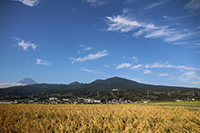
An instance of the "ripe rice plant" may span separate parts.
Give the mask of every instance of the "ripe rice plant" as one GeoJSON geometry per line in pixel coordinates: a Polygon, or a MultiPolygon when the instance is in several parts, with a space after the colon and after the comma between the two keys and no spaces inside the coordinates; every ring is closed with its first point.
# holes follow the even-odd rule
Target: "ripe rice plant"
{"type": "Polygon", "coordinates": [[[194,111],[189,110],[182,107],[175,107],[157,106],[145,105],[147,106],[128,104],[123,104],[121,105],[0,105],[0,132],[42,132],[75,132],[79,133],[86,132],[126,132],[124,133],[134,132],[138,133],[145,132],[151,133],[178,132],[178,133],[185,132],[192,132],[196,133],[200,132],[200,110],[194,111]]]}

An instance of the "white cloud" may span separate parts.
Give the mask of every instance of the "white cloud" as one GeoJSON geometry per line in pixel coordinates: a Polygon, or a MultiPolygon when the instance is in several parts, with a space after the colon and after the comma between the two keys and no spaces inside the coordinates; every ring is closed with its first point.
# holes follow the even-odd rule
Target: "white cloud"
{"type": "Polygon", "coordinates": [[[144,32],[143,28],[142,30],[138,30],[140,31],[134,33],[133,36],[136,37],[141,36],[144,32]]]}
{"type": "Polygon", "coordinates": [[[144,9],[152,9],[153,8],[161,5],[164,4],[170,0],[164,0],[166,1],[161,1],[154,3],[151,4],[147,7],[144,9]]]}
{"type": "Polygon", "coordinates": [[[28,6],[33,7],[39,4],[40,2],[40,0],[15,0],[13,1],[18,1],[28,6]]]}
{"type": "Polygon", "coordinates": [[[104,0],[83,0],[81,1],[85,2],[91,6],[95,7],[104,5],[105,3],[106,5],[106,1],[104,0]]]}
{"type": "Polygon", "coordinates": [[[131,66],[131,64],[127,63],[123,63],[119,65],[115,68],[117,69],[126,68],[131,66]]]}
{"type": "Polygon", "coordinates": [[[200,80],[200,77],[196,75],[196,72],[194,71],[191,71],[187,72],[183,74],[178,78],[183,81],[188,81],[193,79],[197,79],[200,80]]]}
{"type": "Polygon", "coordinates": [[[197,75],[195,71],[191,71],[187,72],[181,75],[178,79],[179,81],[184,82],[190,83],[198,85],[200,85],[200,76],[197,75]]]}
{"type": "Polygon", "coordinates": [[[121,58],[132,60],[133,62],[137,62],[138,61],[138,57],[134,56],[132,57],[124,56],[121,58]]]}
{"type": "Polygon", "coordinates": [[[182,30],[173,28],[169,28],[169,27],[165,25],[163,26],[155,26],[154,24],[150,23],[146,23],[140,22],[130,17],[122,15],[117,15],[119,16],[112,16],[114,17],[106,16],[108,28],[105,30],[110,31],[129,32],[133,31],[133,36],[135,37],[144,36],[144,38],[153,38],[151,39],[158,38],[162,38],[164,41],[169,42],[176,42],[181,40],[185,40],[193,36],[195,36],[199,34],[199,33],[187,30],[182,30]]]}
{"type": "Polygon", "coordinates": [[[151,64],[147,64],[146,63],[145,68],[173,68],[177,69],[192,70],[199,70],[197,68],[184,66],[185,65],[172,65],[167,62],[162,64],[163,63],[154,62],[156,63],[154,63],[150,65],[151,64]]]}
{"type": "Polygon", "coordinates": [[[171,32],[166,28],[168,27],[163,27],[157,30],[155,30],[151,32],[144,36],[146,38],[152,38],[165,37],[169,36],[169,35],[173,33],[171,32]]]}
{"type": "Polygon", "coordinates": [[[22,86],[26,84],[16,83],[0,83],[0,88],[6,88],[16,86],[22,86]]]}
{"type": "Polygon", "coordinates": [[[168,76],[170,75],[166,73],[162,73],[157,76],[168,76]]]}
{"type": "Polygon", "coordinates": [[[104,50],[95,54],[90,54],[84,57],[74,58],[70,58],[72,59],[72,63],[77,62],[84,62],[84,61],[97,59],[108,55],[107,50],[104,50]]]}
{"type": "Polygon", "coordinates": [[[129,4],[133,2],[135,0],[123,0],[123,4],[129,4]]]}
{"type": "Polygon", "coordinates": [[[134,20],[129,19],[131,18],[124,17],[120,15],[116,16],[110,17],[106,17],[108,21],[109,28],[106,30],[110,31],[114,31],[127,32],[142,26],[141,24],[134,20]]]}
{"type": "Polygon", "coordinates": [[[137,62],[138,60],[139,59],[135,56],[131,58],[134,60],[132,61],[137,62]]]}
{"type": "Polygon", "coordinates": [[[200,86],[200,81],[192,81],[192,83],[200,86]]]}
{"type": "Polygon", "coordinates": [[[170,20],[175,19],[174,17],[170,17],[165,15],[163,15],[163,18],[166,19],[170,20]]]}
{"type": "Polygon", "coordinates": [[[92,47],[87,47],[83,49],[86,51],[92,50],[92,47]]]}
{"type": "Polygon", "coordinates": [[[84,71],[91,73],[99,73],[97,71],[89,69],[82,68],[81,70],[84,71]]]}
{"type": "Polygon", "coordinates": [[[21,41],[21,39],[17,37],[14,37],[12,38],[18,41],[21,41]]]}
{"type": "Polygon", "coordinates": [[[81,47],[83,51],[88,51],[94,49],[92,47],[88,47],[83,44],[81,44],[80,47],[81,47]]]}
{"type": "Polygon", "coordinates": [[[27,49],[32,48],[34,51],[37,47],[38,46],[33,43],[29,42],[24,42],[26,41],[19,39],[21,38],[15,37],[14,38],[17,42],[18,40],[18,45],[17,43],[18,46],[23,48],[23,50],[29,50],[27,49]]]}
{"type": "Polygon", "coordinates": [[[79,70],[87,72],[94,74],[101,75],[102,76],[109,77],[111,77],[103,72],[98,71],[85,68],[82,68],[79,70]]]}
{"type": "Polygon", "coordinates": [[[109,65],[104,65],[104,67],[109,68],[111,66],[109,65]]]}
{"type": "Polygon", "coordinates": [[[152,30],[157,29],[159,28],[155,26],[155,25],[151,23],[149,24],[144,25],[146,31],[147,30],[148,32],[148,30],[152,30]]]}
{"type": "MultiPolygon", "coordinates": [[[[153,31],[159,29],[159,27],[157,27],[153,24],[152,23],[150,24],[143,24],[141,28],[140,26],[140,30],[137,32],[133,33],[133,36],[136,37],[141,36],[143,34],[147,34],[145,38],[149,38],[148,37],[147,35],[153,31]]],[[[154,32],[154,34],[155,34],[155,33],[154,32]]]]}
{"type": "Polygon", "coordinates": [[[135,65],[130,68],[132,69],[137,69],[143,66],[142,64],[137,64],[139,65],[135,65]]]}
{"type": "Polygon", "coordinates": [[[41,59],[36,59],[36,64],[41,65],[50,66],[51,64],[52,63],[41,59]]]}
{"type": "Polygon", "coordinates": [[[145,74],[149,74],[153,72],[150,70],[144,70],[143,74],[144,73],[145,74]]]}
{"type": "Polygon", "coordinates": [[[18,46],[23,48],[23,50],[29,50],[27,49],[32,48],[34,51],[36,48],[38,46],[30,42],[26,42],[23,40],[22,40],[18,42],[18,46]]]}
{"type": "Polygon", "coordinates": [[[187,9],[193,11],[200,9],[200,0],[190,0],[190,2],[189,2],[185,5],[185,9],[187,9]]]}
{"type": "Polygon", "coordinates": [[[190,35],[188,34],[176,34],[176,35],[165,38],[165,40],[163,41],[170,42],[180,40],[190,35]]]}

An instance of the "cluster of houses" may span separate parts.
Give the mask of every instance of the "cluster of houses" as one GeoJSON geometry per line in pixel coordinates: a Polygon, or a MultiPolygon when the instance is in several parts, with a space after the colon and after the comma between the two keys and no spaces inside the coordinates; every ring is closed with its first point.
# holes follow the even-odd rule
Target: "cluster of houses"
{"type": "MultiPolygon", "coordinates": [[[[59,99],[55,97],[51,97],[47,100],[43,101],[39,101],[31,99],[17,100],[10,101],[8,100],[0,100],[0,104],[75,104],[73,105],[82,104],[119,104],[136,103],[147,103],[151,101],[149,99],[145,99],[136,101],[126,100],[119,98],[121,99],[115,99],[107,100],[103,101],[94,99],[87,98],[83,98],[71,99],[65,98],[59,99]]],[[[197,99],[191,98],[182,100],[178,99],[173,99],[177,102],[190,101],[194,101],[197,99]]]]}
{"type": "Polygon", "coordinates": [[[0,104],[22,104],[20,103],[29,104],[76,104],[74,105],[79,104],[121,104],[132,103],[136,103],[140,102],[141,103],[145,103],[150,102],[150,100],[146,100],[136,101],[135,102],[130,100],[116,99],[107,100],[103,101],[94,99],[87,98],[83,98],[71,99],[65,98],[59,99],[55,97],[50,97],[49,99],[45,101],[29,100],[16,100],[12,101],[4,100],[0,100],[0,104]]]}
{"type": "Polygon", "coordinates": [[[65,98],[62,99],[59,99],[55,97],[51,97],[51,99],[50,97],[48,103],[51,104],[101,104],[102,103],[101,100],[98,100],[86,98],[82,98],[72,99],[74,100],[65,98]]]}
{"type": "Polygon", "coordinates": [[[101,100],[98,100],[86,98],[68,99],[67,98],[59,99],[55,97],[52,97],[47,100],[43,101],[32,100],[34,99],[26,100],[28,99],[24,100],[15,100],[11,101],[7,100],[0,100],[0,104],[76,104],[74,105],[79,104],[102,104],[101,100]]]}
{"type": "Polygon", "coordinates": [[[122,104],[129,103],[133,103],[135,102],[130,100],[116,99],[112,99],[108,101],[106,101],[106,104],[122,104]]]}
{"type": "Polygon", "coordinates": [[[147,103],[151,101],[148,99],[144,99],[140,101],[136,101],[126,100],[119,98],[121,99],[116,99],[106,100],[103,102],[100,100],[93,99],[87,98],[79,98],[71,100],[72,99],[68,99],[62,98],[64,99],[60,100],[59,99],[55,97],[50,97],[48,103],[51,104],[76,104],[74,105],[79,104],[119,104],[134,103],[147,103]]]}
{"type": "Polygon", "coordinates": [[[177,102],[190,101],[195,101],[195,98],[188,98],[183,100],[179,99],[176,99],[176,103],[177,102]]]}

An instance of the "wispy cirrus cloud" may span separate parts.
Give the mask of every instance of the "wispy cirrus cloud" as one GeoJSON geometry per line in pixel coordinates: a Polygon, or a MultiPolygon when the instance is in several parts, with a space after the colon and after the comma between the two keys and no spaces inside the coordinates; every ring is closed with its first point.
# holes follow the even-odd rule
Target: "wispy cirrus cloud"
{"type": "Polygon", "coordinates": [[[82,71],[84,71],[90,73],[99,75],[108,77],[110,75],[108,75],[103,72],[98,71],[90,69],[84,68],[79,69],[82,71]]]}
{"type": "Polygon", "coordinates": [[[153,3],[152,3],[145,8],[145,10],[154,8],[164,4],[170,1],[171,0],[163,0],[165,1],[160,1],[153,3]]]}
{"type": "Polygon", "coordinates": [[[90,60],[94,60],[108,55],[108,51],[107,50],[103,50],[103,51],[98,52],[95,54],[90,54],[84,57],[74,58],[70,58],[72,61],[72,63],[78,62],[82,62],[90,60]]]}
{"type": "Polygon", "coordinates": [[[173,31],[170,31],[167,27],[163,27],[161,28],[157,28],[157,30],[153,30],[152,32],[148,33],[143,37],[147,38],[157,38],[161,37],[168,36],[173,33],[171,32],[173,31]]]}
{"type": "Polygon", "coordinates": [[[38,46],[33,43],[29,42],[27,42],[16,37],[14,37],[16,41],[17,39],[18,43],[18,46],[23,48],[23,50],[29,50],[27,49],[32,48],[34,51],[37,47],[38,46]]]}
{"type": "Polygon", "coordinates": [[[33,7],[39,4],[40,2],[40,0],[15,0],[13,1],[18,1],[28,6],[33,7]]]}
{"type": "Polygon", "coordinates": [[[83,51],[88,51],[94,49],[92,47],[88,47],[82,44],[82,45],[79,46],[81,47],[83,51]]]}
{"type": "Polygon", "coordinates": [[[89,47],[84,45],[85,44],[81,44],[80,46],[81,48],[82,49],[78,50],[78,54],[81,54],[87,51],[89,51],[93,49],[93,47],[89,47]]]}
{"type": "Polygon", "coordinates": [[[192,34],[193,33],[176,33],[178,34],[174,34],[174,36],[170,36],[165,38],[164,41],[168,42],[172,42],[184,39],[185,38],[186,38],[192,34]]]}
{"type": "Polygon", "coordinates": [[[195,71],[188,71],[190,72],[183,73],[178,79],[179,81],[184,82],[190,83],[198,85],[200,85],[200,76],[197,75],[195,71]]]}
{"type": "Polygon", "coordinates": [[[81,0],[84,2],[90,5],[91,6],[96,7],[101,6],[105,4],[106,4],[106,0],[81,0]]]}
{"type": "Polygon", "coordinates": [[[108,17],[106,17],[108,21],[108,24],[109,28],[108,26],[107,31],[115,31],[126,32],[130,31],[139,27],[142,27],[142,25],[138,22],[134,20],[130,20],[129,18],[119,15],[118,16],[108,17]]]}
{"type": "Polygon", "coordinates": [[[134,61],[132,62],[137,62],[138,61],[138,57],[136,56],[131,57],[125,56],[121,57],[124,59],[128,59],[134,61]]]}
{"type": "Polygon", "coordinates": [[[118,69],[131,67],[131,64],[127,63],[123,63],[119,65],[115,68],[118,69]]]}
{"type": "Polygon", "coordinates": [[[41,65],[50,66],[51,64],[51,62],[44,60],[40,59],[36,59],[36,64],[41,65]]]}
{"type": "Polygon", "coordinates": [[[83,68],[80,69],[83,71],[85,71],[91,73],[99,73],[97,71],[89,69],[83,68]]]}
{"type": "Polygon", "coordinates": [[[181,75],[180,78],[180,79],[187,80],[196,79],[200,80],[200,77],[196,75],[196,72],[194,71],[191,71],[187,72],[181,75]]]}
{"type": "Polygon", "coordinates": [[[148,23],[140,22],[135,19],[134,18],[122,15],[117,15],[119,16],[115,16],[109,17],[111,16],[106,17],[107,21],[108,28],[105,30],[110,31],[118,31],[122,33],[125,32],[133,32],[133,36],[136,37],[142,36],[145,38],[152,38],[150,39],[161,38],[163,41],[168,42],[175,42],[188,39],[198,34],[198,32],[190,31],[185,29],[183,30],[173,28],[169,28],[171,27],[165,25],[163,26],[154,26],[156,25],[152,23],[148,23]]]}
{"type": "Polygon", "coordinates": [[[135,0],[123,0],[123,4],[129,4],[133,2],[135,0]]]}
{"type": "Polygon", "coordinates": [[[185,6],[184,8],[190,10],[191,11],[195,11],[200,9],[200,0],[190,0],[185,6]]]}
{"type": "Polygon", "coordinates": [[[184,66],[185,65],[174,65],[167,63],[169,62],[164,63],[160,63],[156,62],[152,64],[147,64],[146,63],[145,68],[172,68],[186,70],[199,70],[197,68],[184,66]]]}

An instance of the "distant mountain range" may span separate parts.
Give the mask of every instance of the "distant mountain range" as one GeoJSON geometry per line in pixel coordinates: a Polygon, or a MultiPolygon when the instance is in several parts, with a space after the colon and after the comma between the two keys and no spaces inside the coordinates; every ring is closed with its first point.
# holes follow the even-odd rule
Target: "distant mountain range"
{"type": "Polygon", "coordinates": [[[29,78],[26,78],[20,81],[19,82],[19,83],[26,84],[31,84],[31,85],[11,87],[10,88],[0,89],[0,98],[2,99],[6,97],[4,96],[11,97],[25,97],[23,98],[30,97],[32,94],[36,97],[44,98],[50,96],[54,96],[66,98],[88,97],[98,99],[104,100],[107,99],[116,98],[133,99],[131,100],[142,99],[147,98],[155,100],[167,100],[175,98],[188,98],[192,97],[199,98],[200,94],[200,89],[198,88],[175,87],[171,86],[152,85],[139,83],[134,81],[118,77],[114,77],[104,80],[96,80],[92,82],[87,84],[76,82],[71,83],[67,85],[65,84],[38,84],[33,80],[29,78]]]}
{"type": "Polygon", "coordinates": [[[29,85],[35,84],[39,84],[37,82],[30,78],[25,78],[21,80],[17,82],[17,83],[29,85]]]}

